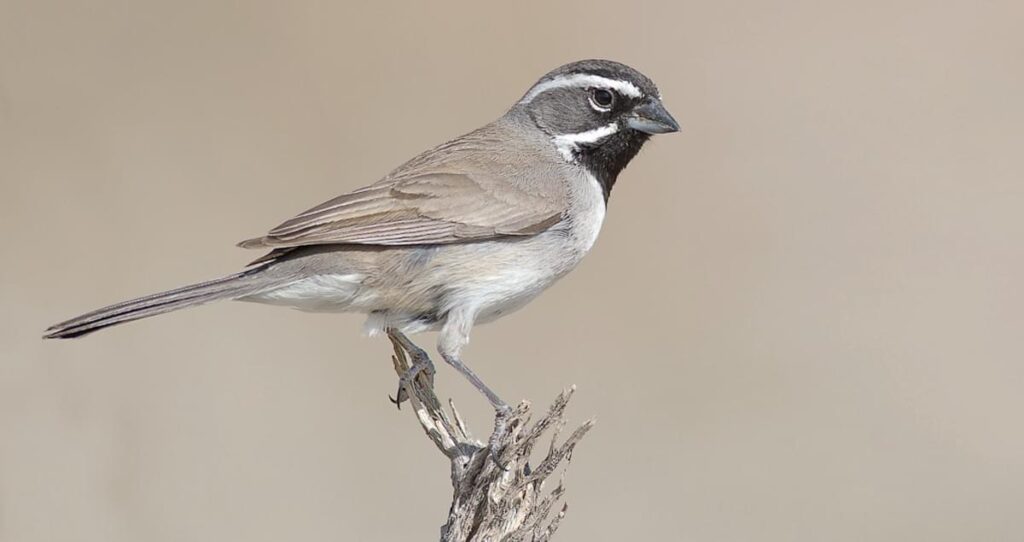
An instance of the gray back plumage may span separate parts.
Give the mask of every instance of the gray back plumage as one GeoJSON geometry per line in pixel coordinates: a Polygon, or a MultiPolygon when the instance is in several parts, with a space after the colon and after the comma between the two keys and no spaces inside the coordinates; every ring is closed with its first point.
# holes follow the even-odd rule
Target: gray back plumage
{"type": "Polygon", "coordinates": [[[533,235],[557,223],[566,208],[565,191],[556,178],[559,166],[554,155],[547,167],[537,159],[538,142],[524,140],[514,131],[524,131],[513,116],[507,116],[480,129],[425,152],[396,169],[379,182],[338,197],[306,211],[272,229],[267,235],[240,243],[244,248],[279,248],[326,244],[357,244],[391,246],[437,244],[484,240],[498,237],[533,235]]]}

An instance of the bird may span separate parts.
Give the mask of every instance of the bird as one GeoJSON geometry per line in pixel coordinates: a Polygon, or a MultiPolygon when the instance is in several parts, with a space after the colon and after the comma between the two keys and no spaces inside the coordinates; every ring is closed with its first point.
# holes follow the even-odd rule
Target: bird
{"type": "Polygon", "coordinates": [[[438,330],[437,352],[483,394],[501,417],[512,409],[463,362],[462,353],[474,325],[489,322],[520,308],[576,267],[594,245],[604,219],[610,194],[621,172],[653,135],[679,131],[679,125],[663,104],[661,94],[653,81],[632,67],[610,60],[591,59],[568,63],[545,74],[498,119],[414,157],[374,183],[334,198],[280,224],[264,235],[241,242],[239,247],[268,251],[238,273],[111,305],[54,325],[45,331],[44,339],[77,338],[111,326],[224,299],[284,306],[311,312],[367,314],[365,331],[371,335],[387,332],[415,350],[417,370],[430,360],[404,334],[438,330]]]}

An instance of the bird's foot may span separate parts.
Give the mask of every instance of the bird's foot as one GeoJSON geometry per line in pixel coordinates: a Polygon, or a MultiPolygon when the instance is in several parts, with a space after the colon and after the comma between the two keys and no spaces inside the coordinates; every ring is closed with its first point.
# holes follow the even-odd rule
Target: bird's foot
{"type": "Polygon", "coordinates": [[[392,336],[410,356],[411,366],[400,376],[398,387],[395,397],[388,397],[400,411],[401,404],[408,399],[407,387],[412,385],[415,378],[422,372],[426,375],[430,386],[432,386],[436,371],[433,362],[425,351],[417,346],[402,334],[396,332],[392,336]]]}
{"type": "Polygon", "coordinates": [[[508,404],[502,403],[495,406],[495,424],[494,429],[488,441],[488,452],[492,460],[502,471],[508,471],[508,462],[503,463],[500,456],[502,451],[503,442],[509,431],[509,425],[513,414],[513,410],[508,404]]]}

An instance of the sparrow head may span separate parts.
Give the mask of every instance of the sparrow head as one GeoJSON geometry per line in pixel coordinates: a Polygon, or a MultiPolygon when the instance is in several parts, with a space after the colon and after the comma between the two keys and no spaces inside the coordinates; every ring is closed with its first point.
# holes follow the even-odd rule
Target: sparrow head
{"type": "Polygon", "coordinates": [[[585,167],[601,183],[607,197],[619,173],[639,151],[651,135],[679,131],[679,125],[661,103],[660,92],[649,78],[629,66],[608,60],[584,60],[562,66],[543,76],[512,109],[522,111],[546,135],[565,160],[585,167]]]}

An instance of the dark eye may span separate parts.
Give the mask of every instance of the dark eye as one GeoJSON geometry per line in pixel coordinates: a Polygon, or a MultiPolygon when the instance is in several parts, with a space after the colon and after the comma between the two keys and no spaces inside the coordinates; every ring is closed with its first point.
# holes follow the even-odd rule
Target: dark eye
{"type": "Polygon", "coordinates": [[[610,90],[597,88],[598,89],[592,89],[590,100],[593,107],[600,110],[605,111],[611,109],[615,99],[614,93],[610,90]]]}

